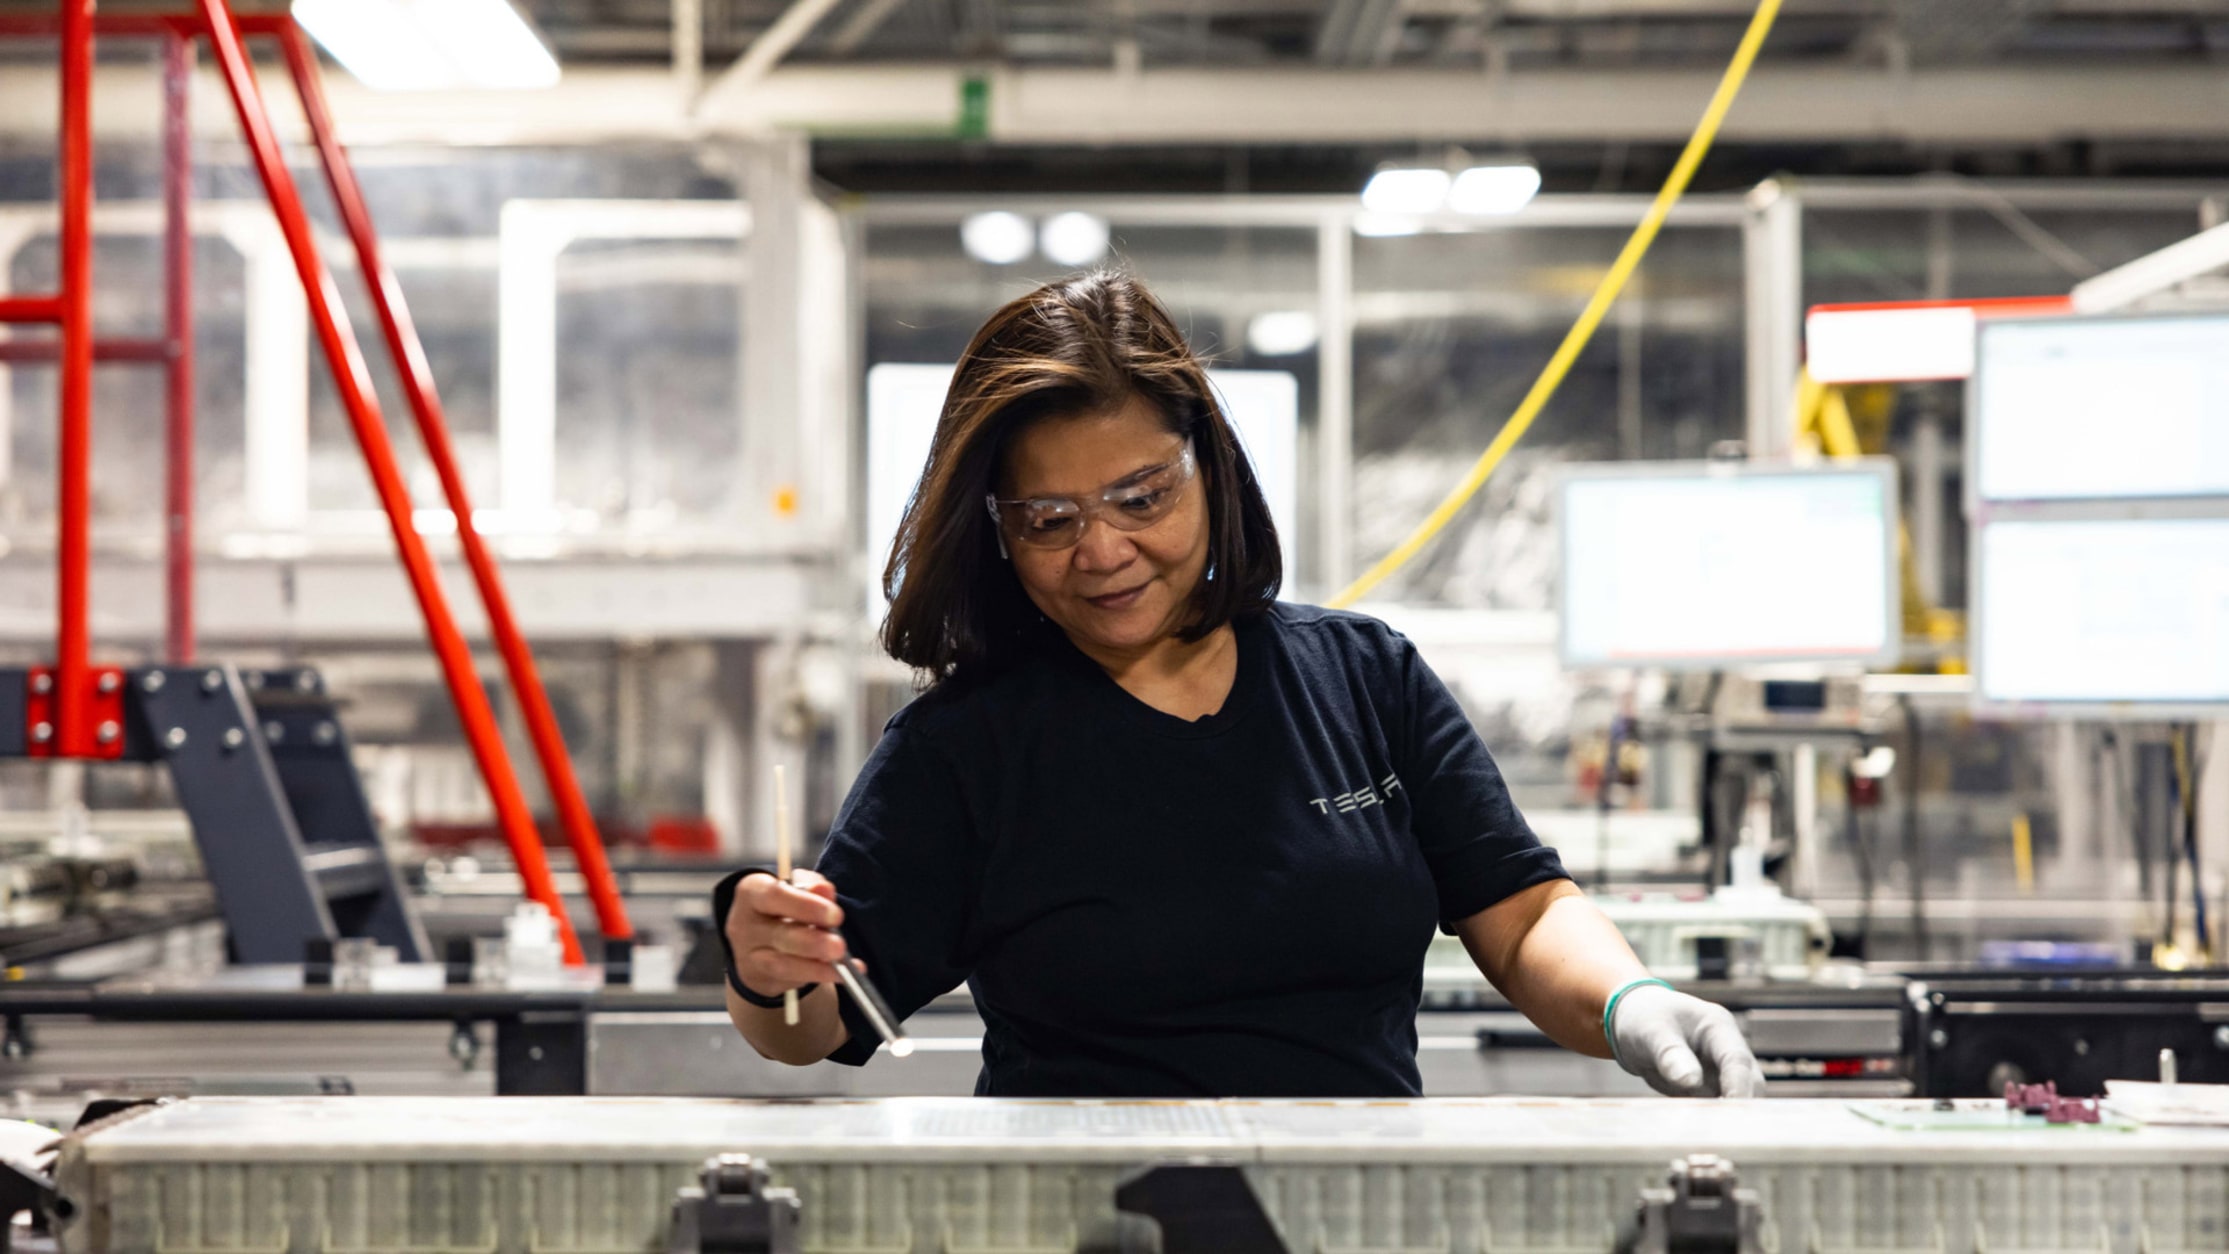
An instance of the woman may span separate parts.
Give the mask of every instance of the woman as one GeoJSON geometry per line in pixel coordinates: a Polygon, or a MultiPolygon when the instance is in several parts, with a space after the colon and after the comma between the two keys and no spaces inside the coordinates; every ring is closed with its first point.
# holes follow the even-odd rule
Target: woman
{"type": "Polygon", "coordinates": [[[1753,1059],[1728,1013],[1655,981],[1527,827],[1468,720],[1406,639],[1371,618],[1279,603],[1280,549],[1259,485],[1196,360],[1165,310],[1131,277],[1097,273],[1039,289],[995,313],[960,361],[884,579],[892,600],[882,643],[934,684],[890,722],[837,820],[816,874],[732,876],[715,899],[730,951],[728,1013],[759,1053],[785,1063],[866,1062],[879,1040],[854,1006],[824,982],[848,943],[901,1017],[966,981],[986,1024],[978,1094],[1008,1096],[1412,1096],[1420,1093],[1415,1030],[1423,956],[1436,924],[1461,936],[1484,975],[1561,1045],[1618,1062],[1665,1093],[1750,1095],[1762,1089],[1753,1059]],[[780,994],[800,990],[801,1023],[785,1026],[780,994]]]}

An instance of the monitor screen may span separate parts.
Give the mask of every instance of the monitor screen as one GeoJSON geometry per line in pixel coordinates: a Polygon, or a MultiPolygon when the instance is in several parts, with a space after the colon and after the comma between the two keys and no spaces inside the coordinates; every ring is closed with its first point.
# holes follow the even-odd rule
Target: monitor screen
{"type": "Polygon", "coordinates": [[[2182,707],[2229,704],[2229,518],[2154,518],[2150,519],[1994,521],[1980,528],[1975,541],[1974,664],[1980,699],[1996,705],[2045,704],[2121,705],[2182,707]]]}
{"type": "Polygon", "coordinates": [[[1894,549],[1897,502],[1893,463],[1870,459],[1814,469],[1758,469],[1713,462],[1572,467],[1561,483],[1562,652],[1566,667],[1641,666],[1698,669],[1783,662],[1886,662],[1899,652],[1901,607],[1894,549]]]}
{"type": "Polygon", "coordinates": [[[2229,314],[2149,317],[2020,319],[1981,322],[1969,412],[1974,431],[1969,494],[1975,501],[1996,502],[2229,495],[2229,314]]]}

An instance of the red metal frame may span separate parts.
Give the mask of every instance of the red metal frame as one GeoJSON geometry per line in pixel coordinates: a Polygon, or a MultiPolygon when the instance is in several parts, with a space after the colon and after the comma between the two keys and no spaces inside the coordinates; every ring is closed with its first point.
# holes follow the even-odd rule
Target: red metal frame
{"type": "MultiPolygon", "coordinates": [[[[168,339],[96,339],[93,348],[93,360],[96,365],[116,363],[145,365],[170,362],[174,354],[168,339]]],[[[57,339],[0,339],[0,364],[52,364],[62,359],[62,345],[57,339]]]]}
{"type": "Polygon", "coordinates": [[[90,644],[88,598],[90,551],[90,405],[92,353],[91,298],[91,231],[92,185],[90,105],[94,0],[63,0],[60,149],[60,274],[61,376],[59,382],[58,623],[53,722],[57,752],[70,757],[94,756],[96,742],[90,722],[90,644]]]}
{"type": "Polygon", "coordinates": [[[198,14],[95,15],[95,0],[62,0],[60,16],[0,15],[0,37],[60,34],[62,49],[61,161],[62,280],[59,294],[0,298],[0,322],[59,322],[60,340],[0,341],[0,362],[58,362],[61,367],[59,604],[56,665],[34,676],[32,698],[45,732],[33,738],[53,756],[114,757],[121,747],[106,705],[118,687],[117,671],[91,669],[88,613],[90,368],[98,360],[166,364],[166,652],[177,661],[192,656],[192,407],[193,397],[190,126],[187,111],[195,38],[209,37],[249,149],[307,294],[309,312],[427,625],[429,637],[529,897],[546,905],[556,920],[568,962],[581,962],[581,951],[469,649],[440,587],[432,557],[414,524],[414,513],[359,345],[316,244],[243,45],[247,34],[278,36],[372,293],[392,356],[404,373],[412,411],[449,500],[472,573],[606,936],[623,940],[633,932],[535,665],[474,519],[427,363],[398,284],[380,256],[375,230],[318,84],[315,58],[292,18],[279,13],[238,18],[225,0],[197,0],[198,14]],[[95,33],[164,39],[165,338],[97,342],[91,328],[91,45],[95,33]]]}
{"type": "Polygon", "coordinates": [[[401,375],[416,425],[456,522],[457,535],[545,776],[562,829],[577,858],[605,937],[627,940],[634,935],[597,830],[530,649],[512,611],[494,559],[478,530],[468,489],[453,450],[441,401],[399,282],[382,257],[369,210],[344,147],[340,143],[320,82],[315,54],[301,29],[291,26],[279,37],[286,63],[298,93],[338,209],[354,245],[392,359],[401,375]]]}
{"type": "Polygon", "coordinates": [[[434,560],[415,526],[412,504],[381,413],[372,380],[332,278],[317,251],[312,230],[259,89],[241,30],[225,0],[199,0],[199,7],[249,149],[306,292],[313,328],[335,377],[337,391],[370,472],[465,733],[529,896],[547,906],[557,923],[567,962],[582,961],[579,942],[558,894],[529,807],[505,749],[489,698],[479,682],[469,648],[442,592],[434,560]]]}
{"type": "Polygon", "coordinates": [[[20,296],[0,297],[0,323],[60,322],[62,314],[62,304],[59,296],[20,296]]]}
{"type": "Polygon", "coordinates": [[[165,655],[172,664],[190,664],[195,653],[193,523],[194,438],[193,247],[190,218],[192,171],[190,116],[191,79],[197,46],[189,35],[173,29],[164,36],[164,169],[166,408],[165,557],[165,655]]]}

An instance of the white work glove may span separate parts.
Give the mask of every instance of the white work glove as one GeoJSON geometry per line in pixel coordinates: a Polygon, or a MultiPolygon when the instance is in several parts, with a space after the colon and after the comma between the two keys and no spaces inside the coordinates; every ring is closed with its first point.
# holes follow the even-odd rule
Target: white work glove
{"type": "Polygon", "coordinates": [[[1756,1060],[1732,1015],[1723,1007],[1657,984],[1632,986],[1614,1002],[1606,1031],[1614,1058],[1625,1071],[1643,1079],[1657,1092],[1671,1096],[1762,1097],[1766,1086],[1756,1060]]]}

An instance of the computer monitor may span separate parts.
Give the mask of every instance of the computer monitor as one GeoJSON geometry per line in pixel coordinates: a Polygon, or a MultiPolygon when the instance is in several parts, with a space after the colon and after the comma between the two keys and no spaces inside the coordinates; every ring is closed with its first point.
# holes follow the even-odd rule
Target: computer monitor
{"type": "Polygon", "coordinates": [[[1999,712],[2152,719],[2197,716],[2229,709],[2229,516],[2028,519],[1993,520],[1976,529],[1973,542],[1972,649],[1978,702],[1999,712]]]}
{"type": "Polygon", "coordinates": [[[1566,668],[1636,667],[1700,670],[1780,663],[1884,664],[1898,656],[1901,636],[1900,588],[1895,556],[1897,493],[1893,461],[1865,459],[1809,468],[1707,462],[1588,465],[1567,468],[1559,486],[1562,592],[1561,651],[1566,668]]]}
{"type": "Polygon", "coordinates": [[[2229,314],[2038,318],[1982,321],[1978,326],[1975,370],[1969,383],[1968,504],[2229,495],[2229,314]]]}

